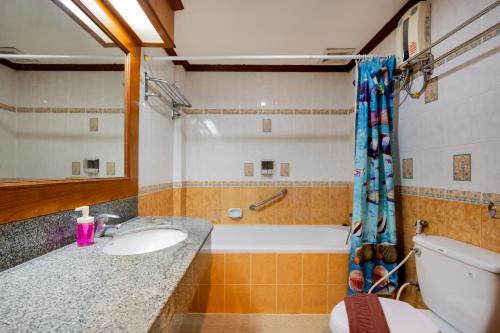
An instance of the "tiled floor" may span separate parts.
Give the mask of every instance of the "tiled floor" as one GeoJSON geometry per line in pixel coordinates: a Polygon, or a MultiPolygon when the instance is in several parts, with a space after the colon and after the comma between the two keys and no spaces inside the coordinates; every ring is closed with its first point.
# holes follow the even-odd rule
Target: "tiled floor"
{"type": "Polygon", "coordinates": [[[278,315],[256,314],[187,314],[182,326],[180,333],[281,333],[330,333],[329,326],[329,315],[278,315]]]}

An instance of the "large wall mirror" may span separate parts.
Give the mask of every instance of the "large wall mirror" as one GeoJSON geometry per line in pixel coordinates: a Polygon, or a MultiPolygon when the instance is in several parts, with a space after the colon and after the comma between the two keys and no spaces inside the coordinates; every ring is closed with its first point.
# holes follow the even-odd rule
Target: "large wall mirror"
{"type": "Polygon", "coordinates": [[[0,0],[0,224],[104,202],[138,195],[138,116],[141,42],[107,5],[104,0],[0,0]]]}
{"type": "Polygon", "coordinates": [[[21,57],[0,59],[0,183],[22,181],[83,179],[105,177],[126,177],[125,134],[125,73],[126,55],[121,48],[71,0],[2,0],[0,4],[0,54],[13,54],[21,57]],[[37,55],[37,57],[24,57],[28,55],[37,55]]]}

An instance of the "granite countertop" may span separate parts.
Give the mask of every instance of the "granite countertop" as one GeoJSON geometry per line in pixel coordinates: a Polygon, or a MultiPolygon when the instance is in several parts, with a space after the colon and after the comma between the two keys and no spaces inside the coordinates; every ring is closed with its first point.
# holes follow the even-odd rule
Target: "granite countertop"
{"type": "Polygon", "coordinates": [[[194,218],[184,217],[154,217],[142,218],[138,217],[124,223],[118,234],[137,228],[149,227],[153,225],[171,225],[188,232],[188,236],[186,240],[172,247],[146,254],[122,256],[108,255],[102,252],[102,248],[111,237],[96,238],[94,247],[78,247],[74,243],[29,261],[0,273],[0,332],[146,332],[152,325],[178,284],[213,227],[209,222],[194,218]]]}

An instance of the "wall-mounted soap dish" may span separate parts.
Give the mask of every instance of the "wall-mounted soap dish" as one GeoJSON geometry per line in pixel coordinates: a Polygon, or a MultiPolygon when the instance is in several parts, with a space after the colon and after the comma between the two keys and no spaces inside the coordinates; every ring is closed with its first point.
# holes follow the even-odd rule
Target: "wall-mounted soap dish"
{"type": "Polygon", "coordinates": [[[241,218],[243,214],[242,213],[242,208],[229,208],[228,211],[228,216],[233,219],[237,219],[241,218]]]}

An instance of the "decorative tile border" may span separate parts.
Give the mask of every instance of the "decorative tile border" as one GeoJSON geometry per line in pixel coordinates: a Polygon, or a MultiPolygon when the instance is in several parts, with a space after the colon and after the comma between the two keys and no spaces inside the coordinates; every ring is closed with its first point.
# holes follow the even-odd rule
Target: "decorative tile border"
{"type": "Polygon", "coordinates": [[[2,103],[0,103],[0,110],[21,113],[81,113],[104,114],[119,114],[124,113],[124,108],[69,108],[59,107],[55,108],[47,107],[26,107],[22,106],[18,107],[2,103]]]}
{"type": "Polygon", "coordinates": [[[139,187],[139,195],[142,195],[159,192],[164,190],[180,188],[196,188],[200,187],[209,188],[214,187],[218,188],[237,187],[280,187],[284,186],[289,187],[345,187],[353,184],[352,182],[332,181],[185,181],[183,182],[170,182],[158,184],[143,186],[139,187]]]}
{"type": "Polygon", "coordinates": [[[183,109],[183,112],[188,115],[208,114],[221,115],[246,115],[257,114],[266,115],[270,114],[283,115],[346,115],[350,114],[354,112],[354,107],[350,108],[342,109],[201,109],[187,108],[183,109]]]}
{"type": "MultiPolygon", "coordinates": [[[[158,184],[143,186],[139,187],[139,195],[159,192],[165,190],[183,188],[210,188],[247,187],[341,187],[352,186],[353,182],[343,181],[184,181],[182,182],[169,182],[158,184]]],[[[473,203],[481,203],[486,204],[491,201],[496,202],[500,202],[500,193],[486,193],[470,191],[454,190],[439,188],[432,188],[412,186],[404,186],[398,185],[396,188],[396,193],[400,194],[454,201],[473,203]]]]}
{"type": "Polygon", "coordinates": [[[2,110],[14,112],[16,111],[16,107],[6,104],[2,103],[0,103],[0,109],[2,110]]]}
{"type": "Polygon", "coordinates": [[[470,191],[455,190],[451,190],[439,188],[430,188],[410,186],[396,186],[396,192],[400,194],[418,196],[439,199],[453,201],[457,201],[471,203],[481,203],[485,204],[491,201],[496,202],[500,202],[500,194],[494,193],[486,193],[470,191]]]}

